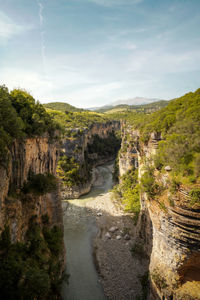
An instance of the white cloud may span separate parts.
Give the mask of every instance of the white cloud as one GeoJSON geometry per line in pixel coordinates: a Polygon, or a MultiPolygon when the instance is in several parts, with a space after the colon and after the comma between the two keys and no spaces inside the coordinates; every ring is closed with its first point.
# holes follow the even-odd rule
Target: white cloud
{"type": "Polygon", "coordinates": [[[94,4],[110,7],[108,6],[124,5],[129,5],[138,4],[144,1],[142,0],[88,0],[91,2],[96,3],[94,4]]]}
{"type": "Polygon", "coordinates": [[[8,39],[23,32],[26,29],[22,26],[17,24],[5,14],[4,13],[0,11],[0,38],[7,39],[8,39]]]}
{"type": "Polygon", "coordinates": [[[5,68],[1,70],[0,79],[1,84],[5,84],[9,89],[20,88],[25,89],[31,93],[32,95],[38,99],[41,97],[45,97],[47,93],[52,87],[50,80],[44,79],[42,75],[36,72],[32,71],[28,71],[24,69],[6,68],[5,68]]]}

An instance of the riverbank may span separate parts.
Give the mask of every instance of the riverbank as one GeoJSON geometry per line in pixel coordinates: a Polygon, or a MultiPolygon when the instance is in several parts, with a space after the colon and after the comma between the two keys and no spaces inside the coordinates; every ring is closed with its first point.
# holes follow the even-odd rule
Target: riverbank
{"type": "MultiPolygon", "coordinates": [[[[88,202],[86,205],[88,212],[95,215],[98,229],[98,233],[94,241],[94,260],[100,277],[100,281],[103,287],[106,297],[111,300],[117,299],[122,300],[129,300],[138,299],[142,294],[141,278],[146,272],[148,268],[148,259],[139,255],[132,256],[131,249],[137,242],[135,239],[135,226],[133,225],[133,221],[130,215],[125,213],[117,202],[112,197],[112,193],[108,191],[107,193],[98,196],[94,201],[88,202]]],[[[103,180],[103,179],[100,173],[95,186],[101,185],[103,180]]],[[[112,171],[112,166],[110,166],[110,171],[112,171]]]]}
{"type": "MultiPolygon", "coordinates": [[[[138,296],[142,294],[141,278],[148,268],[148,262],[146,258],[138,256],[133,257],[130,250],[135,243],[135,227],[129,214],[125,214],[117,202],[113,200],[109,191],[112,187],[112,163],[97,168],[96,175],[96,179],[91,192],[80,199],[67,201],[69,205],[67,209],[66,221],[71,228],[67,230],[75,239],[77,234],[74,230],[74,222],[82,231],[85,226],[87,232],[93,232],[90,236],[91,244],[87,238],[88,244],[91,245],[90,250],[93,254],[94,262],[99,275],[97,279],[100,290],[102,285],[105,296],[101,295],[104,299],[115,300],[128,300],[139,299],[138,296]],[[70,219],[73,214],[74,220],[70,219]]],[[[86,280],[91,289],[90,276],[86,271],[86,280]]],[[[76,298],[65,298],[69,300],[72,299],[82,300],[87,298],[83,296],[76,298]]],[[[83,231],[78,233],[78,238],[81,239],[85,233],[83,231]]],[[[97,291],[98,295],[94,294],[93,298],[87,299],[99,299],[99,295],[97,291]]],[[[71,242],[66,236],[66,245],[71,242]]],[[[84,256],[85,250],[81,249],[81,255],[84,256]]],[[[70,260],[70,253],[67,253],[67,260],[70,260]]],[[[76,247],[83,247],[76,244],[76,247]]]]}

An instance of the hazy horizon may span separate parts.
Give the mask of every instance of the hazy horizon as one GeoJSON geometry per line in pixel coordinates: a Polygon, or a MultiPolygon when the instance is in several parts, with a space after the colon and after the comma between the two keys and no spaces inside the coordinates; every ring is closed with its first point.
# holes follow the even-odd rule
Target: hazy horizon
{"type": "Polygon", "coordinates": [[[26,1],[0,0],[1,7],[0,12],[0,84],[5,84],[10,89],[18,87],[26,89],[38,100],[42,103],[53,102],[66,102],[74,106],[83,108],[94,107],[99,107],[121,99],[127,99],[136,97],[155,98],[167,100],[172,99],[199,88],[200,68],[200,38],[199,34],[200,22],[200,2],[196,0],[168,0],[164,1],[152,0],[76,0],[62,1],[30,0],[28,6],[26,1]]]}

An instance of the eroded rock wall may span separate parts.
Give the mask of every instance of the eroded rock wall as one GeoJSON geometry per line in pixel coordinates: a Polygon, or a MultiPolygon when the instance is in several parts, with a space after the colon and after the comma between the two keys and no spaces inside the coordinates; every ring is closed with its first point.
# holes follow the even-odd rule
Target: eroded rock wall
{"type": "MultiPolygon", "coordinates": [[[[165,189],[164,193],[159,197],[152,199],[144,192],[141,193],[141,211],[137,226],[137,233],[144,241],[146,250],[150,257],[150,264],[149,269],[151,281],[151,286],[150,299],[200,299],[200,209],[192,207],[188,205],[189,191],[186,187],[182,185],[174,196],[170,191],[169,171],[162,173],[157,170],[154,175],[160,182],[165,189]]],[[[144,145],[140,140],[139,133],[130,129],[125,127],[123,141],[125,144],[124,153],[122,152],[119,158],[120,175],[123,175],[129,169],[138,164],[139,175],[140,180],[145,170],[146,165],[155,153],[158,146],[158,142],[162,139],[161,135],[152,133],[148,144],[144,145]]]]}
{"type": "Polygon", "coordinates": [[[56,174],[56,167],[59,155],[57,144],[49,142],[48,137],[27,139],[24,141],[15,141],[11,149],[9,162],[7,168],[0,167],[0,226],[2,230],[5,224],[10,225],[12,242],[23,240],[27,229],[29,220],[31,216],[36,215],[38,223],[41,223],[41,215],[48,213],[50,220],[50,224],[62,226],[62,214],[61,203],[59,194],[59,190],[40,196],[28,195],[26,201],[23,201],[20,196],[20,190],[28,179],[30,172],[37,174],[41,173],[42,174],[49,173],[56,174]],[[8,192],[13,187],[15,187],[16,195],[9,195],[8,192]]]}

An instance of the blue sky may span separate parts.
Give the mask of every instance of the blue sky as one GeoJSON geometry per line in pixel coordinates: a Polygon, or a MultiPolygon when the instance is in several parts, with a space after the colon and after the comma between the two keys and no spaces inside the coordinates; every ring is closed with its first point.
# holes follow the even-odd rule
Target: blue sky
{"type": "Polygon", "coordinates": [[[27,89],[34,97],[42,102],[59,101],[66,101],[76,106],[83,107],[100,106],[121,99],[131,98],[138,96],[153,98],[169,99],[177,97],[189,91],[193,91],[200,87],[200,0],[16,0],[0,0],[0,83],[5,84],[11,89],[18,87],[27,89]]]}

